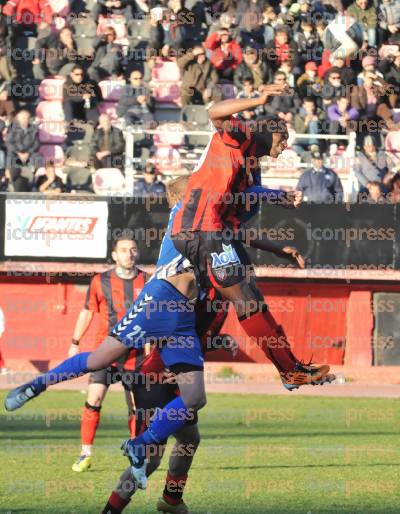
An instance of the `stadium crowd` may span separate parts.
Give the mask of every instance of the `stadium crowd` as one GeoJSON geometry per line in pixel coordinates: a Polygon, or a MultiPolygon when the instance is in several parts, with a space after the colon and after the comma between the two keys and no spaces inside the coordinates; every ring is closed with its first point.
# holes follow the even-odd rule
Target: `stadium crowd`
{"type": "Polygon", "coordinates": [[[306,200],[343,200],[343,189],[336,171],[329,168],[332,156],[346,155],[347,140],[315,137],[322,134],[347,136],[356,133],[357,157],[351,163],[360,192],[378,202],[391,192],[390,201],[400,201],[400,3],[395,0],[356,0],[352,3],[333,0],[139,0],[1,0],[0,39],[0,189],[4,191],[53,193],[86,191],[98,193],[123,187],[126,159],[135,158],[132,166],[140,179],[135,181],[133,194],[163,194],[165,189],[162,179],[188,171],[207,141],[207,136],[185,134],[186,130],[210,131],[207,109],[214,102],[224,98],[258,96],[263,83],[289,84],[289,93],[271,98],[264,107],[241,113],[242,119],[250,121],[273,113],[287,122],[291,135],[287,158],[301,159],[310,166],[299,178],[298,188],[303,190],[306,200]],[[338,13],[348,13],[364,26],[365,43],[352,60],[339,58],[332,63],[322,41],[323,30],[338,13]],[[132,152],[126,152],[127,135],[130,130],[134,132],[132,152]],[[162,123],[167,119],[177,121],[172,125],[162,123]],[[295,138],[295,134],[305,134],[309,137],[295,138]]]}

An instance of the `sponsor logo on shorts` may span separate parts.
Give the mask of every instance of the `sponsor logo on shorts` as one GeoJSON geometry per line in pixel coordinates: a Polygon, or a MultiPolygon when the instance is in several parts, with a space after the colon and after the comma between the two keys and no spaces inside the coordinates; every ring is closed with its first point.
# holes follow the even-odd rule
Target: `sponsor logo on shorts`
{"type": "Polygon", "coordinates": [[[233,264],[240,263],[240,260],[235,249],[233,248],[231,244],[227,245],[223,244],[223,252],[219,253],[215,252],[211,253],[212,261],[212,269],[216,277],[221,281],[225,280],[228,274],[228,268],[233,264]]]}

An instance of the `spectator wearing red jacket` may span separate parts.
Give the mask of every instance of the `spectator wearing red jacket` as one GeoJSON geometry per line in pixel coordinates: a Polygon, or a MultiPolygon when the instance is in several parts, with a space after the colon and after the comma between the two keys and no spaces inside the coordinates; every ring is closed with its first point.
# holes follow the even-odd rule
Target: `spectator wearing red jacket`
{"type": "Polygon", "coordinates": [[[21,31],[31,31],[36,35],[37,26],[41,25],[43,22],[49,25],[51,24],[53,12],[47,0],[10,0],[3,6],[3,15],[13,17],[16,26],[20,28],[21,31]]]}
{"type": "Polygon", "coordinates": [[[205,48],[211,51],[210,60],[217,70],[220,77],[229,80],[233,80],[233,73],[236,68],[242,61],[242,50],[238,43],[232,37],[230,29],[222,28],[220,30],[211,34],[206,40],[204,44],[205,48]]]}

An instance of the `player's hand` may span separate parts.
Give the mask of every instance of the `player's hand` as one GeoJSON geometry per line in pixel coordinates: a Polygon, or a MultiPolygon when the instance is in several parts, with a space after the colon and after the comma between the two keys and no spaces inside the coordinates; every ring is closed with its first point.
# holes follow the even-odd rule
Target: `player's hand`
{"type": "Polygon", "coordinates": [[[226,350],[230,351],[230,354],[231,352],[233,358],[235,358],[239,350],[239,346],[235,339],[228,335],[225,340],[225,342],[224,346],[226,350]]]}
{"type": "Polygon", "coordinates": [[[68,352],[68,357],[70,358],[78,354],[79,352],[79,346],[75,344],[71,344],[69,349],[68,352]]]}
{"type": "Polygon", "coordinates": [[[285,195],[283,206],[289,208],[298,208],[302,202],[303,197],[303,193],[300,191],[287,191],[285,195]]]}
{"type": "Polygon", "coordinates": [[[165,368],[165,370],[163,372],[163,382],[169,384],[175,384],[177,383],[176,378],[176,374],[171,371],[167,368],[165,368]]]}
{"type": "Polygon", "coordinates": [[[261,105],[264,105],[267,101],[269,97],[282,95],[286,89],[286,85],[280,85],[273,84],[269,85],[264,85],[260,86],[259,90],[261,93],[260,99],[261,105]]]}
{"type": "Polygon", "coordinates": [[[294,260],[295,260],[300,269],[304,269],[305,267],[305,261],[303,257],[298,251],[295,247],[294,247],[287,246],[282,249],[282,252],[286,254],[292,258],[294,260]]]}

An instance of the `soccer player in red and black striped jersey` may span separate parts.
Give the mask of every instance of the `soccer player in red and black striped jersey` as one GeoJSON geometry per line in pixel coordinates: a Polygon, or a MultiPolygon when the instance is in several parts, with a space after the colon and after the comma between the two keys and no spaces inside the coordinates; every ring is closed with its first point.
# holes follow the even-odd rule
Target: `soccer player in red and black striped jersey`
{"type": "MultiPolygon", "coordinates": [[[[308,383],[323,380],[329,371],[329,366],[313,367],[300,362],[292,355],[286,335],[269,312],[262,295],[256,286],[251,263],[238,234],[243,215],[247,207],[244,192],[259,179],[259,159],[264,156],[278,157],[287,146],[288,131],[285,122],[279,118],[258,120],[249,124],[239,121],[233,115],[265,104],[270,96],[287,94],[283,85],[264,86],[263,94],[257,98],[228,100],[216,103],[209,110],[210,118],[217,130],[212,137],[189,181],[181,207],[175,216],[172,231],[172,239],[177,250],[193,264],[199,286],[205,289],[213,287],[233,303],[240,323],[247,335],[256,341],[279,371],[284,385],[289,389],[308,383]]],[[[287,193],[281,192],[280,203],[295,207],[301,203],[301,192],[287,193]]],[[[273,203],[279,203],[276,196],[273,203]]]]}
{"type": "MultiPolygon", "coordinates": [[[[112,258],[115,263],[115,267],[93,277],[88,290],[84,307],[79,314],[73,334],[73,338],[69,353],[69,357],[79,352],[79,342],[88,329],[94,317],[95,313],[99,314],[99,326],[95,339],[95,347],[98,347],[119,319],[130,309],[143,287],[147,279],[146,274],[137,267],[138,248],[128,230],[113,241],[112,258]]],[[[144,349],[131,351],[126,361],[116,363],[108,368],[90,373],[86,403],[82,411],[81,426],[81,438],[82,446],[80,458],[73,464],[72,469],[77,472],[86,471],[91,465],[92,446],[100,419],[100,410],[110,384],[121,380],[121,373],[125,369],[135,369],[144,359],[144,349]]],[[[135,435],[135,420],[134,405],[131,393],[125,388],[125,395],[128,407],[128,424],[131,434],[135,435]]]]}

